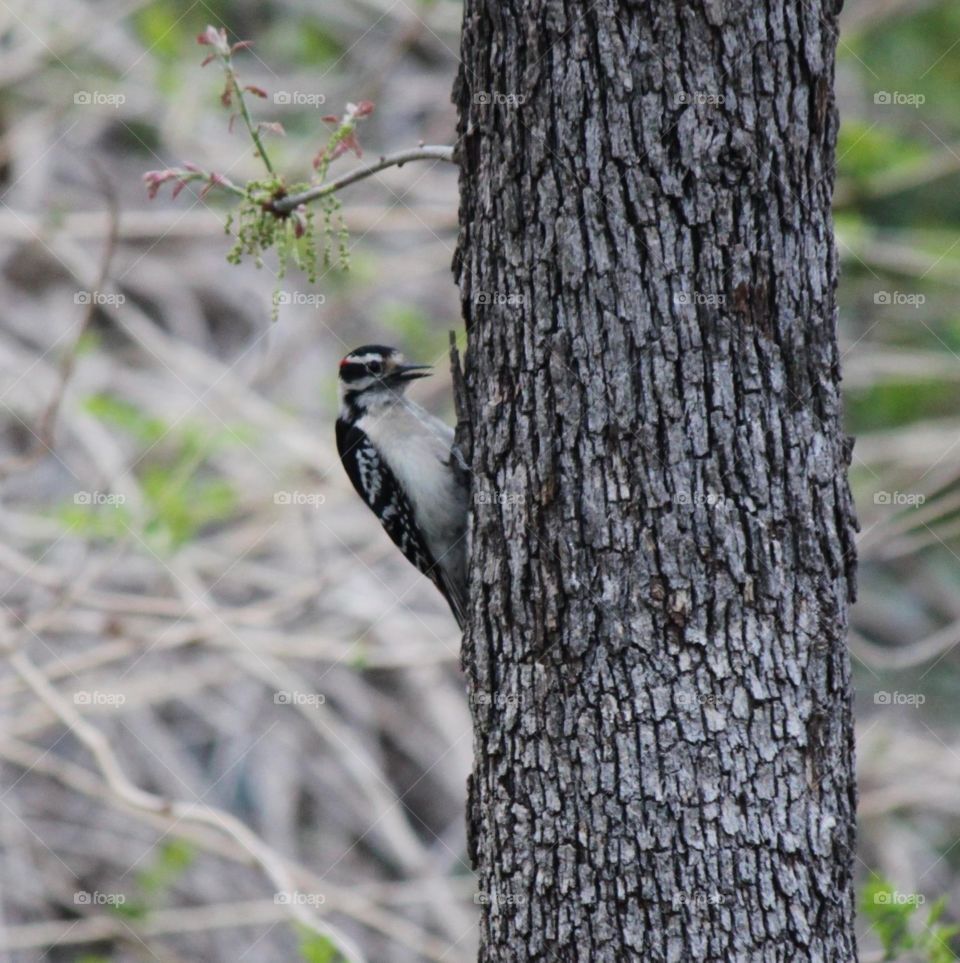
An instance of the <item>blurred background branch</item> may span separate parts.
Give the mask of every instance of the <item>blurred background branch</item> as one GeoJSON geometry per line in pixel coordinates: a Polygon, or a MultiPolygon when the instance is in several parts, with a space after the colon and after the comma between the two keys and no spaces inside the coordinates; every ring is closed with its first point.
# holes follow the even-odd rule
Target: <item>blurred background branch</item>
{"type": "MultiPolygon", "coordinates": [[[[446,331],[461,328],[449,269],[457,228],[456,171],[445,148],[412,148],[423,159],[401,170],[375,160],[406,144],[452,144],[455,122],[448,96],[457,64],[460,5],[454,2],[209,3],[193,9],[162,0],[98,3],[45,0],[0,8],[0,293],[5,309],[0,331],[0,600],[8,625],[21,627],[17,659],[0,664],[0,840],[1,948],[10,961],[102,959],[314,960],[336,952],[290,922],[291,907],[248,850],[218,828],[126,806],[92,768],[83,737],[93,725],[126,781],[151,799],[176,800],[226,813],[278,856],[311,914],[373,960],[474,959],[475,888],[466,858],[462,811],[473,740],[457,667],[459,638],[441,599],[407,566],[350,490],[333,451],[336,361],[359,343],[388,342],[445,372],[446,331]],[[306,179],[328,132],[320,117],[366,99],[377,103],[362,132],[372,174],[352,187],[350,162],[337,160],[351,270],[325,266],[313,286],[294,270],[280,282],[275,261],[227,265],[223,223],[231,201],[191,184],[178,199],[147,200],[141,174],[191,161],[241,183],[264,175],[260,160],[217,105],[223,78],[199,69],[195,37],[210,22],[257,44],[243,55],[243,80],[265,90],[256,114],[282,123],[287,136],[268,142],[277,169],[306,179]],[[108,212],[91,166],[100,164],[110,181],[108,212]]],[[[855,490],[862,522],[860,593],[851,642],[857,672],[863,880],[876,870],[905,894],[948,895],[950,920],[960,916],[960,444],[960,110],[960,8],[946,0],[851,0],[839,50],[840,139],[836,223],[843,262],[840,323],[855,490]]],[[[417,400],[453,422],[449,379],[442,374],[417,386],[417,400]]],[[[865,953],[877,952],[877,932],[862,920],[865,953]]]]}

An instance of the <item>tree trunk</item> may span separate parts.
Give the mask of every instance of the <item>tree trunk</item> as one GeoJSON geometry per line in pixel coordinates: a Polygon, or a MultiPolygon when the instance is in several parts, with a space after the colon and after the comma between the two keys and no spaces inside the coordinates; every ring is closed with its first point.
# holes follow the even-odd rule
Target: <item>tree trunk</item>
{"type": "Polygon", "coordinates": [[[455,266],[469,335],[463,400],[473,473],[471,617],[463,654],[476,728],[469,825],[482,909],[482,960],[684,961],[853,960],[854,775],[846,607],[853,590],[855,520],[846,475],[850,452],[841,427],[835,293],[837,268],[830,212],[837,120],[832,89],[837,6],[825,0],[689,0],[683,3],[567,3],[562,0],[466,0],[460,80],[461,235],[455,266]]]}

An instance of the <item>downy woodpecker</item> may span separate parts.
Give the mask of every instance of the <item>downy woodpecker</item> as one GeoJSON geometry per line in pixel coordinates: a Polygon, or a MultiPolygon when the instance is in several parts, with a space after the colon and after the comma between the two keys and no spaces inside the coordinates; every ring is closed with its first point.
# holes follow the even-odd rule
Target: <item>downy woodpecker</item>
{"type": "Polygon", "coordinates": [[[461,629],[464,625],[467,599],[466,574],[466,532],[468,491],[454,467],[454,430],[403,396],[409,381],[427,376],[429,365],[406,364],[399,350],[381,345],[367,345],[350,352],[339,364],[340,413],[336,425],[336,438],[341,461],[356,491],[378,518],[386,532],[410,562],[431,579],[445,597],[461,629]]]}

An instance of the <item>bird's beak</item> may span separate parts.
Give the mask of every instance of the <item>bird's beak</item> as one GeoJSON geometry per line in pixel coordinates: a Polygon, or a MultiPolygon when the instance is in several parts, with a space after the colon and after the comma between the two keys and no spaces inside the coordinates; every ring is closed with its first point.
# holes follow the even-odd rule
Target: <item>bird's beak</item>
{"type": "Polygon", "coordinates": [[[397,366],[389,376],[388,380],[402,382],[430,376],[432,365],[401,364],[397,366]]]}

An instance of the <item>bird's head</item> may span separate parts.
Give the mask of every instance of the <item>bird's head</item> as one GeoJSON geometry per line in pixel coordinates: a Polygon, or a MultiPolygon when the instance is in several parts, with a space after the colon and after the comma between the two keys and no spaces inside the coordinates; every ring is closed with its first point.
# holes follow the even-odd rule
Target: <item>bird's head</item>
{"type": "Polygon", "coordinates": [[[394,348],[380,345],[365,345],[352,351],[341,360],[339,367],[339,387],[341,400],[344,404],[363,409],[393,401],[405,391],[406,386],[411,380],[428,376],[430,365],[407,364],[401,352],[394,348]]]}

